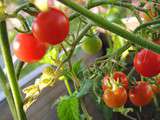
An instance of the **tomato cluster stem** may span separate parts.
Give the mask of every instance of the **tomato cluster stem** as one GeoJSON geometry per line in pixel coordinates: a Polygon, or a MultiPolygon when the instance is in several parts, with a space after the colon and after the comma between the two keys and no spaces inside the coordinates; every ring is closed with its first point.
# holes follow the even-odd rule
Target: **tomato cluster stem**
{"type": "Polygon", "coordinates": [[[71,8],[77,12],[81,14],[89,19],[93,22],[97,24],[99,26],[116,34],[130,41],[131,42],[136,44],[140,46],[145,48],[150,49],[155,52],[160,53],[160,46],[146,40],[140,36],[136,35],[133,33],[129,32],[122,28],[110,22],[103,17],[93,13],[87,9],[77,4],[76,3],[69,0],[58,0],[62,3],[71,8]]]}

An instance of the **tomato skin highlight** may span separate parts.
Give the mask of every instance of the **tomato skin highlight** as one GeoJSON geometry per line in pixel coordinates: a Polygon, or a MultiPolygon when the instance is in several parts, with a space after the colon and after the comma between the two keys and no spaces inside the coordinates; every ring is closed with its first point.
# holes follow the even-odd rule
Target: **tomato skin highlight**
{"type": "Polygon", "coordinates": [[[128,81],[127,77],[125,73],[116,71],[115,73],[114,71],[114,78],[117,82],[119,79],[119,81],[125,89],[128,89],[129,84],[128,81]]]}
{"type": "Polygon", "coordinates": [[[38,15],[33,22],[32,27],[33,34],[39,41],[48,43],[54,45],[58,44],[65,40],[69,32],[69,21],[68,17],[66,17],[64,13],[61,11],[55,8],[50,8],[48,11],[42,12],[38,14],[38,15]]]}
{"type": "Polygon", "coordinates": [[[30,34],[20,33],[22,34],[17,34],[14,42],[13,43],[13,50],[18,59],[20,59],[22,61],[30,63],[36,62],[42,58],[45,54],[47,50],[48,46],[47,44],[41,43],[32,35],[34,34],[30,34]]]}
{"type": "Polygon", "coordinates": [[[152,99],[153,95],[153,92],[151,87],[147,82],[141,81],[139,82],[138,82],[136,86],[133,88],[129,90],[129,97],[131,102],[136,106],[144,106],[150,103],[152,99]]]}
{"type": "Polygon", "coordinates": [[[112,89],[108,88],[106,89],[103,95],[103,100],[106,105],[111,108],[117,108],[122,106],[126,103],[127,99],[127,93],[125,88],[121,87],[117,88],[117,89],[113,91],[112,89]]]}
{"type": "Polygon", "coordinates": [[[156,75],[160,73],[160,54],[158,54],[146,49],[143,49],[135,55],[134,60],[134,66],[137,72],[144,76],[145,77],[151,77],[156,75]]]}

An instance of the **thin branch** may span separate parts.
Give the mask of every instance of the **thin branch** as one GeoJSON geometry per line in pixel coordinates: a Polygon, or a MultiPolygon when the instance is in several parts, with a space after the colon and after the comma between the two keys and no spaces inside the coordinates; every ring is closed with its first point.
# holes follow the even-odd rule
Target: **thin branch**
{"type": "Polygon", "coordinates": [[[113,53],[112,54],[103,56],[99,58],[97,58],[97,61],[99,61],[112,57],[112,58],[116,56],[119,56],[131,46],[131,44],[130,43],[126,43],[125,45],[118,49],[113,53]]]}
{"type": "Polygon", "coordinates": [[[140,30],[147,27],[152,25],[159,24],[160,23],[160,19],[152,21],[142,24],[135,29],[134,32],[135,33],[136,33],[140,30]]]}
{"type": "MultiPolygon", "coordinates": [[[[148,10],[140,7],[137,7],[133,5],[130,3],[123,2],[117,1],[119,2],[115,1],[105,1],[103,0],[101,1],[94,2],[86,6],[87,9],[89,9],[99,6],[104,5],[108,5],[108,4],[117,6],[122,7],[128,8],[129,9],[133,11],[134,10],[136,10],[141,11],[146,13],[147,11],[148,10]]],[[[70,19],[69,17],[70,21],[79,16],[81,15],[78,13],[73,13],[70,17],[70,19]]]]}
{"type": "Polygon", "coordinates": [[[89,24],[88,25],[87,24],[83,30],[82,30],[77,38],[74,42],[71,49],[70,53],[67,58],[63,61],[63,63],[67,62],[72,56],[76,47],[76,46],[79,42],[84,36],[87,32],[92,26],[93,25],[89,24]]]}
{"type": "Polygon", "coordinates": [[[17,80],[18,80],[22,69],[25,63],[21,61],[18,61],[17,66],[16,64],[16,69],[15,69],[17,80]]]}

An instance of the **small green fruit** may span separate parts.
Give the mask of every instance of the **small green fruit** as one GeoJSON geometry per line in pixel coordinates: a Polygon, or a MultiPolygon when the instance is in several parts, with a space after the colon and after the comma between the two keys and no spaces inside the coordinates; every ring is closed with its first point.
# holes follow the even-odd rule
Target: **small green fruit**
{"type": "Polygon", "coordinates": [[[82,50],[86,53],[90,55],[95,55],[96,54],[101,50],[102,46],[102,41],[96,36],[87,36],[85,37],[84,37],[83,41],[84,39],[84,41],[81,46],[82,50]]]}

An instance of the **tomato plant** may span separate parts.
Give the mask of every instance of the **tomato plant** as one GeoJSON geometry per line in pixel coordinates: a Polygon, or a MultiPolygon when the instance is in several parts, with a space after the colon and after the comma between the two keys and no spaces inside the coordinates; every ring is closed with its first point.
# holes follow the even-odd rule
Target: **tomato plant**
{"type": "Polygon", "coordinates": [[[55,8],[50,8],[48,11],[39,13],[32,24],[32,28],[33,34],[40,42],[46,42],[53,45],[58,44],[65,40],[69,32],[69,20],[62,11],[59,10],[55,8]]]}
{"type": "Polygon", "coordinates": [[[142,50],[138,52],[135,56],[134,61],[134,67],[136,68],[137,72],[146,77],[151,77],[156,75],[160,73],[160,55],[151,51],[146,49],[142,49],[142,50]]]}
{"type": "Polygon", "coordinates": [[[108,88],[104,91],[103,98],[103,100],[108,107],[113,108],[121,107],[122,106],[126,103],[127,99],[127,93],[125,89],[126,88],[121,87],[114,90],[109,88],[108,88]]]}
{"type": "MultiPolygon", "coordinates": [[[[50,88],[61,98],[56,101],[56,113],[59,120],[87,120],[96,119],[89,114],[91,112],[86,103],[86,98],[91,104],[94,100],[103,110],[94,109],[100,112],[99,116],[103,116],[110,120],[115,118],[119,120],[124,119],[127,117],[131,119],[155,119],[159,109],[158,102],[160,97],[155,95],[151,107],[146,106],[141,112],[133,106],[145,106],[152,102],[153,94],[159,93],[160,54],[159,37],[160,32],[158,28],[160,21],[158,18],[159,10],[159,2],[154,0],[146,1],[147,0],[136,1],[128,0],[120,1],[112,0],[108,1],[96,0],[31,0],[18,2],[14,0],[15,9],[14,10],[9,6],[14,4],[7,0],[1,0],[0,5],[0,52],[3,59],[2,68],[0,64],[0,82],[10,109],[14,120],[27,120],[26,112],[33,103],[37,101],[42,91],[47,87],[57,86],[56,82],[60,80],[60,90],[67,90],[68,94],[61,96],[62,91],[59,93],[56,87],[50,88]],[[42,71],[42,74],[38,74],[33,84],[28,86],[22,90],[17,81],[23,82],[23,77],[43,64],[49,65],[42,71]],[[152,107],[154,110],[154,114],[146,116],[143,111],[147,109],[150,113],[152,107]],[[12,55],[12,49],[9,48],[13,43],[13,51],[19,60],[15,59],[12,55]],[[14,42],[9,34],[13,32],[15,36],[14,42]],[[61,84],[65,84],[65,89],[61,89],[61,84]],[[23,99],[20,90],[25,94],[23,99]],[[88,97],[94,96],[92,101],[88,97]],[[158,43],[153,45],[151,42],[158,43]],[[131,101],[126,103],[127,99],[131,101]],[[158,40],[150,40],[155,38],[158,40]],[[12,56],[15,61],[12,61],[12,56]],[[135,81],[137,80],[144,80],[142,81],[135,81]],[[122,114],[113,113],[118,112],[122,114]],[[132,114],[127,113],[132,112],[132,114]]],[[[0,112],[0,120],[2,112],[0,112]]],[[[104,118],[97,118],[101,120],[104,118]]]]}
{"type": "Polygon", "coordinates": [[[150,103],[152,99],[153,95],[153,92],[151,87],[147,82],[141,81],[137,83],[136,86],[129,90],[129,97],[131,102],[136,106],[144,106],[150,103]]]}
{"type": "Polygon", "coordinates": [[[95,55],[96,54],[101,50],[102,46],[102,42],[98,37],[93,35],[94,36],[86,36],[84,39],[84,43],[83,41],[81,48],[82,46],[82,50],[86,53],[90,55],[95,55]]]}
{"type": "Polygon", "coordinates": [[[41,43],[31,34],[26,34],[20,33],[22,34],[17,34],[15,40],[13,44],[13,49],[15,54],[18,58],[19,59],[25,62],[32,63],[32,62],[36,62],[42,58],[45,54],[48,47],[48,45],[43,43],[41,43]]]}

